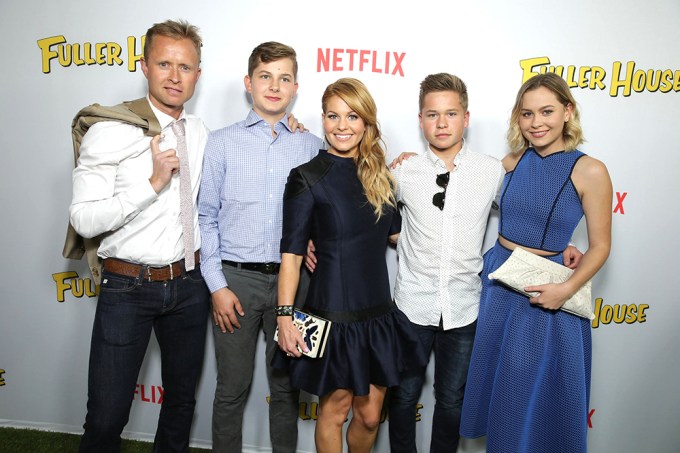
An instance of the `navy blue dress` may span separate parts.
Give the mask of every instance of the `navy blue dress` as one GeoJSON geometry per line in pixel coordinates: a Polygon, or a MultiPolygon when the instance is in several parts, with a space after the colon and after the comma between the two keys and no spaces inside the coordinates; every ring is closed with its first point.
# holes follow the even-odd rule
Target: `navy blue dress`
{"type": "Polygon", "coordinates": [[[349,389],[357,396],[369,395],[369,384],[388,387],[398,385],[400,372],[409,367],[426,363],[425,354],[416,333],[412,329],[406,317],[394,304],[391,297],[385,254],[389,235],[400,231],[400,218],[395,210],[388,207],[378,221],[364,194],[353,159],[336,156],[322,150],[312,161],[291,171],[284,195],[282,253],[306,254],[307,242],[311,237],[316,247],[317,265],[312,276],[304,310],[333,321],[324,357],[314,359],[305,356],[290,360],[291,381],[294,387],[321,396],[335,389],[349,389]]]}
{"type": "MultiPolygon", "coordinates": [[[[497,243],[485,254],[482,275],[483,284],[476,336],[468,376],[461,421],[461,434],[466,437],[487,436],[487,452],[585,452],[591,364],[591,333],[589,320],[561,311],[546,310],[529,303],[529,298],[487,277],[508,259],[512,252],[497,243]]],[[[502,191],[499,233],[512,242],[532,248],[555,252],[549,259],[562,265],[562,254],[583,214],[580,199],[571,179],[571,174],[576,163],[584,154],[579,151],[561,152],[542,157],[530,148],[523,154],[514,171],[506,174],[502,191]]]]}

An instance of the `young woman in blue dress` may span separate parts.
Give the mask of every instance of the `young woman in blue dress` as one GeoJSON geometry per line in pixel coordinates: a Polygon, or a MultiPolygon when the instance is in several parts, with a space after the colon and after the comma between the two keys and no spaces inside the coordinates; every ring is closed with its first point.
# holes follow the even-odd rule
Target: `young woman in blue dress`
{"type": "Polygon", "coordinates": [[[586,452],[587,417],[590,388],[591,348],[590,321],[559,310],[566,300],[595,275],[605,262],[610,252],[612,204],[612,184],[604,163],[575,149],[583,142],[577,105],[565,81],[557,75],[549,73],[535,76],[523,84],[519,91],[511,114],[508,141],[511,151],[502,161],[507,172],[500,196],[499,238],[495,246],[485,254],[482,276],[483,285],[475,344],[468,376],[460,433],[466,437],[487,436],[487,452],[586,452]],[[528,298],[486,277],[509,257],[515,247],[519,246],[561,264],[564,250],[583,215],[587,225],[588,248],[571,277],[563,283],[527,287],[525,291],[538,292],[537,296],[528,298]]]}

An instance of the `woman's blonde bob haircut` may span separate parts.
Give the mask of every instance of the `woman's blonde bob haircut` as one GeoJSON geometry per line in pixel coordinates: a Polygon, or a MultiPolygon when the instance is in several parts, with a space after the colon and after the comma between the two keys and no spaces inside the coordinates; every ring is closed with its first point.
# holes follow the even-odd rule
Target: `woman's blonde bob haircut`
{"type": "Polygon", "coordinates": [[[565,108],[570,105],[572,106],[572,112],[569,120],[564,124],[563,135],[565,151],[572,151],[585,141],[580,122],[580,116],[575,99],[574,99],[566,82],[559,76],[553,73],[546,73],[537,75],[531,78],[524,83],[517,94],[516,100],[511,114],[507,136],[508,145],[512,153],[521,153],[532,145],[523,135],[519,126],[519,120],[521,112],[523,96],[527,92],[543,87],[548,89],[553,92],[558,100],[565,108]]]}

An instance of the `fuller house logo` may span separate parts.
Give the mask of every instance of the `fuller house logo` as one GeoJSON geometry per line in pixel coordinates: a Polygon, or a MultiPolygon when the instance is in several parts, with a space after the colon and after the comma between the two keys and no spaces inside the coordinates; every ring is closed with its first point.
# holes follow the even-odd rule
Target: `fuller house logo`
{"type": "Polygon", "coordinates": [[[663,69],[656,69],[638,68],[633,60],[625,63],[617,61],[613,63],[609,74],[603,67],[595,66],[580,66],[570,65],[565,67],[561,65],[552,66],[549,58],[545,56],[520,60],[520,65],[523,71],[522,83],[535,75],[550,72],[555,73],[566,80],[570,88],[586,88],[592,90],[598,89],[603,90],[609,88],[609,96],[615,97],[621,94],[625,97],[630,96],[632,92],[640,93],[645,91],[666,93],[671,91],[676,92],[680,91],[680,70],[667,68],[663,69]]]}
{"type": "Polygon", "coordinates": [[[4,386],[6,385],[6,381],[5,380],[4,375],[6,372],[4,369],[0,369],[0,386],[4,386]]]}
{"type": "Polygon", "coordinates": [[[94,282],[89,278],[79,278],[78,272],[72,271],[51,274],[56,284],[57,302],[64,302],[66,292],[70,292],[74,297],[81,298],[84,296],[90,297],[96,297],[99,293],[99,286],[94,284],[94,282]]]}
{"type": "MultiPolygon", "coordinates": [[[[298,419],[305,421],[311,420],[315,422],[318,418],[319,403],[315,401],[300,401],[299,406],[298,419]]],[[[383,407],[381,412],[380,423],[384,422],[388,419],[388,415],[386,407],[383,407]]],[[[423,404],[418,404],[416,410],[416,421],[421,421],[421,417],[418,411],[423,408],[423,404]]],[[[270,404],[270,396],[267,396],[266,399],[267,404],[270,404]]]]}
{"type": "Polygon", "coordinates": [[[592,328],[597,328],[603,325],[607,325],[611,323],[618,324],[624,324],[645,323],[647,320],[647,314],[648,304],[617,304],[611,305],[605,304],[603,298],[596,298],[594,310],[595,318],[592,322],[592,328]]]}
{"type": "Polygon", "coordinates": [[[142,58],[145,36],[138,38],[129,35],[125,46],[115,42],[83,43],[68,43],[66,37],[62,35],[50,37],[37,40],[41,53],[41,64],[43,73],[50,73],[53,66],[57,64],[63,67],[90,65],[104,65],[111,66],[115,65],[122,66],[127,60],[127,69],[131,72],[136,71],[136,64],[142,58]]]}

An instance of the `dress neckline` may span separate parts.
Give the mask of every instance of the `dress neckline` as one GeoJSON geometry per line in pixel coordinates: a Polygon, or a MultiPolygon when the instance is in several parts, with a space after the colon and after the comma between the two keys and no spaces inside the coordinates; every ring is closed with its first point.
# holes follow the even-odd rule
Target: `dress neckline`
{"type": "Polygon", "coordinates": [[[526,151],[534,151],[532,152],[540,158],[543,159],[551,158],[549,157],[553,156],[558,155],[566,153],[566,150],[557,151],[552,153],[545,156],[541,155],[535,148],[531,147],[526,151]]]}
{"type": "Polygon", "coordinates": [[[355,166],[355,162],[354,158],[350,157],[344,157],[338,156],[334,154],[329,153],[328,150],[320,150],[320,154],[325,156],[335,162],[342,165],[350,166],[354,167],[355,166]]]}

